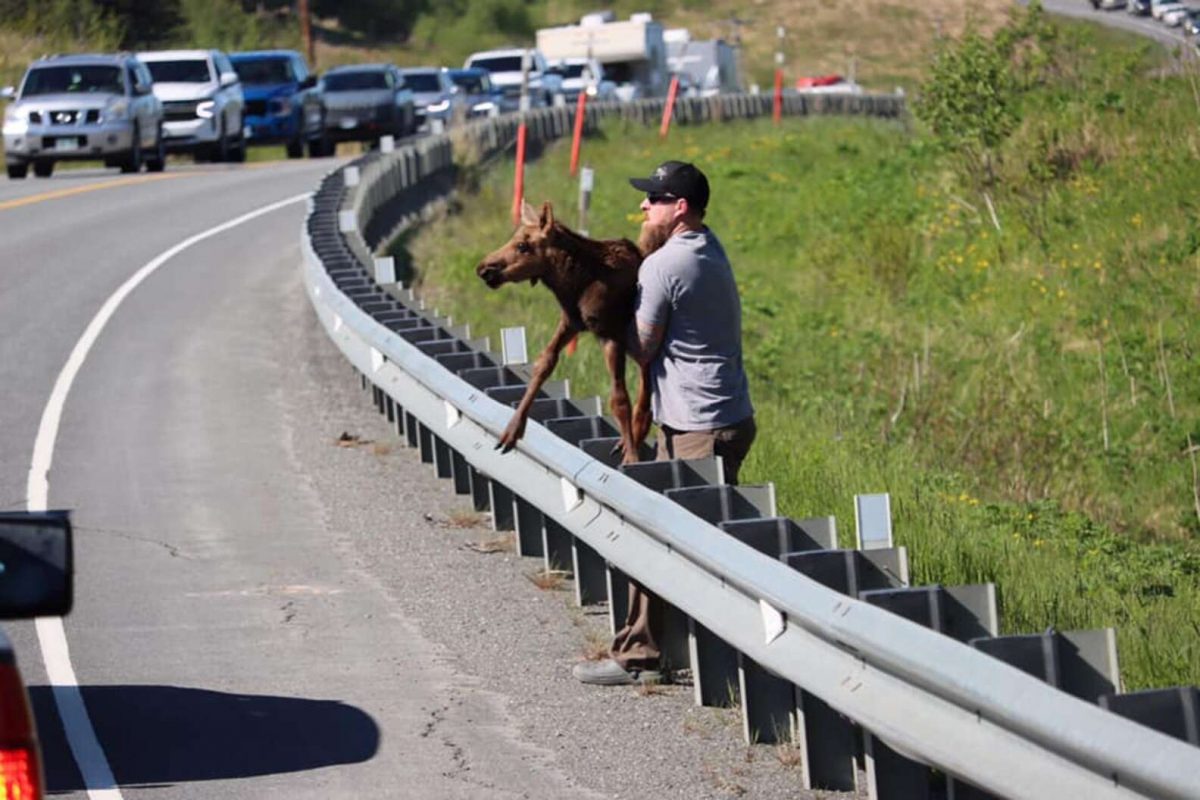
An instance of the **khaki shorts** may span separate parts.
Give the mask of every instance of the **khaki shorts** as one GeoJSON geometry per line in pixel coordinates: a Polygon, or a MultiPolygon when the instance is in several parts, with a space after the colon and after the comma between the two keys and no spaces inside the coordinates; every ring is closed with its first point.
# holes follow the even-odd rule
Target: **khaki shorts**
{"type": "Polygon", "coordinates": [[[753,415],[745,420],[732,426],[712,430],[694,431],[682,431],[661,425],[657,443],[656,460],[687,459],[696,459],[718,456],[722,457],[725,480],[729,485],[737,485],[740,468],[756,436],[756,425],[753,415]]]}

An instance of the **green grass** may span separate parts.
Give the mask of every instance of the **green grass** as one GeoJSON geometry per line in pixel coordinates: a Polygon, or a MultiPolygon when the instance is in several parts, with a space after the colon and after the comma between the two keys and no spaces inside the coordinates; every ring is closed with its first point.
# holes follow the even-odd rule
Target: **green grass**
{"type": "MultiPolygon", "coordinates": [[[[1193,74],[1160,75],[1157,57],[1139,44],[1080,26],[1063,26],[1051,81],[1025,98],[1026,121],[1002,154],[1003,184],[994,192],[1001,231],[928,140],[908,124],[846,119],[817,119],[676,128],[664,143],[653,130],[613,123],[584,145],[584,160],[598,171],[589,227],[594,235],[636,237],[639,196],[625,182],[671,156],[694,160],[710,175],[714,197],[708,221],[730,253],[742,297],[745,348],[761,435],[742,472],[746,482],[774,480],[783,512],[794,517],[836,514],[845,544],[852,531],[854,493],[890,491],[898,541],[910,548],[914,582],[997,582],[1005,632],[1117,626],[1128,688],[1200,682],[1200,533],[1188,439],[1200,445],[1200,322],[1200,227],[1194,189],[1200,177],[1193,74]]],[[[418,266],[420,289],[431,304],[493,338],[501,325],[526,324],[532,347],[546,341],[558,315],[546,290],[514,285],[492,293],[474,275],[474,264],[509,238],[510,161],[483,177],[454,213],[397,245],[418,266]]],[[[568,146],[557,143],[527,170],[529,201],[552,201],[561,220],[575,225],[575,183],[567,177],[568,146]]],[[[589,340],[557,368],[580,396],[607,390],[600,348],[589,340]]]]}

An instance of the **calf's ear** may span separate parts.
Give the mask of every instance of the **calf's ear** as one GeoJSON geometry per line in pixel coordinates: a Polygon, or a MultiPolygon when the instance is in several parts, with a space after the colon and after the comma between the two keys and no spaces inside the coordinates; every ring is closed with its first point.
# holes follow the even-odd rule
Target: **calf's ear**
{"type": "Polygon", "coordinates": [[[538,226],[540,223],[537,212],[526,200],[522,200],[521,213],[521,221],[523,225],[531,227],[538,226]]]}
{"type": "Polygon", "coordinates": [[[544,202],[541,212],[540,225],[541,229],[545,232],[550,230],[554,223],[554,219],[552,207],[550,202],[544,202]]]}

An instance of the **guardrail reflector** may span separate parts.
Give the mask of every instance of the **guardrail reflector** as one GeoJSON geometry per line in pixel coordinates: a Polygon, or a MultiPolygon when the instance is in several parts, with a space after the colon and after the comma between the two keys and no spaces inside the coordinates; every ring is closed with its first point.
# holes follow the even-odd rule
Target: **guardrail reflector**
{"type": "Polygon", "coordinates": [[[344,183],[345,187],[354,187],[359,185],[360,181],[360,172],[358,167],[350,165],[345,168],[343,173],[344,183]]]}
{"type": "Polygon", "coordinates": [[[339,232],[344,233],[353,232],[357,230],[357,220],[355,212],[352,210],[339,211],[338,217],[339,225],[339,232]]]}
{"type": "Polygon", "coordinates": [[[461,421],[461,411],[449,401],[445,401],[446,418],[447,422],[447,428],[452,428],[461,421]]]}
{"type": "Polygon", "coordinates": [[[392,256],[374,258],[375,278],[376,283],[382,286],[396,283],[396,277],[395,262],[392,256]]]}
{"type": "Polygon", "coordinates": [[[378,372],[382,367],[385,362],[383,354],[378,350],[371,346],[370,351],[370,355],[372,370],[374,372],[378,372]]]}
{"type": "Polygon", "coordinates": [[[344,324],[342,319],[339,314],[334,313],[334,319],[333,330],[336,332],[340,331],[344,324]]]}
{"type": "Polygon", "coordinates": [[[783,614],[765,601],[760,599],[759,604],[764,627],[765,643],[770,644],[782,634],[786,628],[786,621],[783,614]]]}
{"type": "Polygon", "coordinates": [[[560,485],[562,493],[562,497],[565,511],[570,512],[583,503],[583,494],[581,490],[565,478],[560,478],[560,485]]]}

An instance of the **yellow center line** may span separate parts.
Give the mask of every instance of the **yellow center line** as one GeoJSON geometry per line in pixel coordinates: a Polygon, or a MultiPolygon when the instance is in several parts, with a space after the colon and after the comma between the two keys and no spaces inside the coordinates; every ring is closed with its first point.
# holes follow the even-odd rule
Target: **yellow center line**
{"type": "Polygon", "coordinates": [[[149,176],[131,177],[47,192],[6,201],[0,202],[0,211],[95,191],[142,183],[183,177],[200,173],[180,172],[175,172],[149,176]]]}

